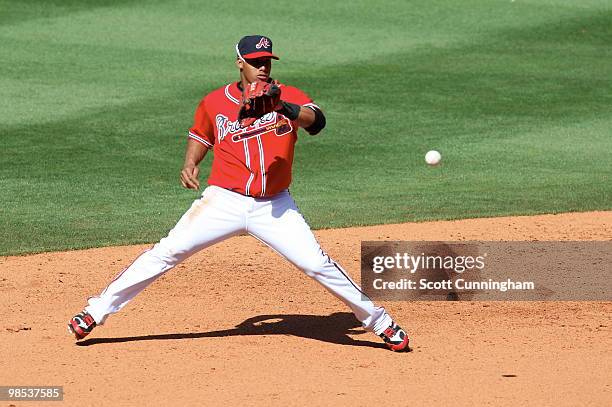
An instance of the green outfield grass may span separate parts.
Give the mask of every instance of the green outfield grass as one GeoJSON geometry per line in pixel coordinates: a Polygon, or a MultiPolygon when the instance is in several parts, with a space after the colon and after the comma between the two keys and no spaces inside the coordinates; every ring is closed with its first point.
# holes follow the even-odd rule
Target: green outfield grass
{"type": "MultiPolygon", "coordinates": [[[[317,138],[302,134],[297,146],[292,193],[312,226],[318,228],[425,220],[612,209],[612,12],[609,1],[526,1],[522,0],[294,2],[260,1],[247,6],[237,1],[97,1],[0,1],[0,255],[156,241],[170,229],[198,194],[182,189],[177,181],[193,111],[204,93],[237,78],[232,46],[243,35],[258,32],[270,35],[282,60],[274,65],[274,77],[305,89],[326,111],[329,127],[317,138]],[[433,169],[424,165],[424,154],[432,148],[441,151],[444,164],[433,169]],[[262,22],[244,23],[259,14],[262,22]]],[[[203,178],[208,174],[212,156],[203,164],[203,178]]]]}

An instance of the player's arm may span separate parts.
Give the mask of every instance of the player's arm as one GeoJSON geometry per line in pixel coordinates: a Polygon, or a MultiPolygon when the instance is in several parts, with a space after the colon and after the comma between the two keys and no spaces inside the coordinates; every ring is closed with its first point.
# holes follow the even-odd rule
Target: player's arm
{"type": "Polygon", "coordinates": [[[198,190],[200,186],[198,176],[200,171],[198,166],[205,156],[208,150],[214,147],[214,128],[207,110],[206,96],[198,106],[194,115],[194,124],[189,130],[183,168],[181,171],[180,178],[181,183],[185,188],[198,190]]]}
{"type": "Polygon", "coordinates": [[[280,101],[282,106],[278,111],[287,117],[291,120],[297,121],[298,125],[306,130],[309,134],[314,135],[318,134],[326,125],[326,120],[324,114],[318,107],[293,104],[285,101],[280,101]]]}
{"type": "Polygon", "coordinates": [[[309,127],[314,123],[315,119],[315,113],[313,109],[304,106],[300,106],[300,109],[297,120],[298,125],[303,128],[307,128],[309,127]]]}
{"type": "Polygon", "coordinates": [[[199,164],[203,159],[207,153],[208,149],[205,145],[191,138],[188,138],[183,168],[180,175],[181,184],[186,188],[198,190],[201,187],[198,179],[199,171],[199,164]]]}

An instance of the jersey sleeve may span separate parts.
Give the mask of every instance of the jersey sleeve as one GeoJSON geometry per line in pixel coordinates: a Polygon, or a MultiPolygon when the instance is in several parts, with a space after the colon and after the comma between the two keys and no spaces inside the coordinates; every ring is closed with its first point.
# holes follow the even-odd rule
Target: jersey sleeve
{"type": "Polygon", "coordinates": [[[307,107],[314,108],[321,110],[319,106],[315,103],[313,101],[306,93],[299,89],[291,86],[285,86],[281,93],[281,99],[285,100],[285,101],[307,107]]]}
{"type": "Polygon", "coordinates": [[[208,148],[212,148],[215,141],[214,128],[206,108],[206,99],[203,99],[198,106],[194,115],[194,125],[189,129],[188,138],[192,139],[202,144],[208,148]]]}

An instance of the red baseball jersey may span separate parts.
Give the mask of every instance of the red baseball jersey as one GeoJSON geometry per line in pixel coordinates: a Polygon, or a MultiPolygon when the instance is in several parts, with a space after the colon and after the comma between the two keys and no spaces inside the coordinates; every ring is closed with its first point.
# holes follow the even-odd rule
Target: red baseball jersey
{"type": "MultiPolygon", "coordinates": [[[[208,183],[249,196],[258,197],[267,197],[272,196],[288,188],[292,178],[292,165],[298,128],[297,123],[276,112],[265,115],[246,128],[241,127],[237,119],[241,94],[237,81],[211,92],[203,98],[196,110],[193,125],[189,131],[189,138],[199,142],[214,152],[212,168],[208,183]]],[[[298,88],[280,84],[282,100],[304,106],[317,107],[307,95],[298,88]]]]}

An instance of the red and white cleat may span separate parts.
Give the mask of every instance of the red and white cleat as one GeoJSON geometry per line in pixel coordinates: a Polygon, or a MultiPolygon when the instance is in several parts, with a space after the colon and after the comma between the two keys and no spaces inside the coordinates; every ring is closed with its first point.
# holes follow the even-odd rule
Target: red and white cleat
{"type": "Polygon", "coordinates": [[[82,339],[88,335],[93,329],[97,325],[93,318],[87,311],[83,310],[83,311],[77,314],[71,318],[68,325],[68,329],[70,333],[74,334],[75,338],[78,340],[82,339]]]}
{"type": "Polygon", "coordinates": [[[409,338],[406,332],[398,325],[392,322],[390,326],[382,333],[379,335],[383,340],[386,344],[389,349],[396,352],[408,352],[412,349],[409,348],[409,338]]]}

